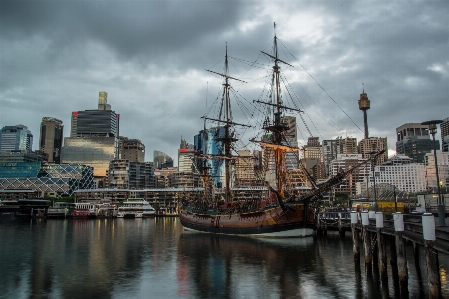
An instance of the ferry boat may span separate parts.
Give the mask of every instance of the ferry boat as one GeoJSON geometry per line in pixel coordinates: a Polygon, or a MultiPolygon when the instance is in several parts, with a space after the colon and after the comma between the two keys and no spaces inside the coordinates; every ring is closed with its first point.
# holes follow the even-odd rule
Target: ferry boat
{"type": "Polygon", "coordinates": [[[153,217],[156,211],[147,201],[143,199],[136,198],[134,199],[127,199],[127,201],[123,202],[123,205],[118,208],[117,218],[144,218],[153,217]]]}
{"type": "Polygon", "coordinates": [[[97,216],[97,212],[98,208],[96,204],[90,203],[74,203],[74,208],[71,214],[72,218],[94,218],[97,216]]]}

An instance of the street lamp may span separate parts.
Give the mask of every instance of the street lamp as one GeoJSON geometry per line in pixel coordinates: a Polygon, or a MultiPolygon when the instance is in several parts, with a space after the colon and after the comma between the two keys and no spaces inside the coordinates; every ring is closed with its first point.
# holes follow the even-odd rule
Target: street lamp
{"type": "Polygon", "coordinates": [[[375,180],[375,173],[374,169],[375,165],[375,154],[378,152],[373,151],[368,153],[370,154],[370,156],[372,159],[372,168],[373,182],[374,194],[374,198],[375,212],[379,211],[378,210],[377,200],[377,196],[375,180]]]}
{"type": "Polygon", "coordinates": [[[439,124],[443,122],[442,120],[430,120],[432,121],[427,121],[420,124],[423,125],[428,125],[429,127],[429,131],[432,136],[434,145],[434,153],[435,167],[437,184],[438,200],[438,208],[439,226],[446,226],[445,221],[445,206],[443,200],[441,196],[440,187],[437,158],[436,152],[435,139],[435,135],[437,131],[437,124],[439,124]]]}

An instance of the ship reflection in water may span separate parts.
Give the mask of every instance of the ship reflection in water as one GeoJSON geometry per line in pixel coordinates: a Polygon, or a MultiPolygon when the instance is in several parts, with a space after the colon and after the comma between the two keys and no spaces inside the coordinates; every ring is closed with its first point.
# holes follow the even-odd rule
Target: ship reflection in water
{"type": "MultiPolygon", "coordinates": [[[[390,277],[387,288],[375,277],[367,276],[364,270],[356,271],[354,266],[351,239],[348,234],[345,239],[329,235],[323,239],[304,238],[296,239],[255,239],[243,237],[222,236],[184,231],[178,219],[172,217],[148,219],[54,220],[35,220],[24,223],[0,223],[0,298],[7,298],[381,298],[398,297],[397,291],[390,277]]],[[[410,298],[426,298],[428,294],[425,260],[421,250],[421,275],[417,274],[413,258],[412,246],[407,246],[410,298]]],[[[449,294],[449,284],[446,279],[449,268],[449,256],[440,255],[442,286],[442,294],[449,294]]]]}

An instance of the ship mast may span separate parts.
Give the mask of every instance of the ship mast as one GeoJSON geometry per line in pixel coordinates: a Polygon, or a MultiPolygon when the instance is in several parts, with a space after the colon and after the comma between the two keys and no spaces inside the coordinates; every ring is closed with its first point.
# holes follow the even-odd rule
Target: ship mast
{"type": "Polygon", "coordinates": [[[208,70],[207,71],[214,73],[221,76],[225,78],[225,81],[223,85],[223,100],[225,108],[225,112],[224,119],[215,119],[204,117],[203,118],[224,123],[224,127],[225,131],[224,137],[219,137],[215,139],[221,141],[224,146],[224,157],[223,157],[225,164],[225,202],[232,202],[231,193],[231,185],[230,187],[231,175],[230,164],[232,159],[231,148],[231,144],[238,140],[232,135],[230,130],[231,126],[236,125],[247,126],[245,125],[236,123],[232,121],[231,114],[231,107],[230,102],[229,91],[231,86],[228,80],[235,80],[246,83],[246,82],[236,78],[229,76],[228,60],[227,49],[227,44],[226,44],[225,67],[225,73],[223,74],[208,70]]]}
{"type": "MultiPolygon", "coordinates": [[[[274,60],[273,73],[274,71],[274,90],[275,98],[272,104],[260,101],[254,101],[256,102],[275,107],[274,108],[273,116],[273,121],[264,125],[263,129],[272,132],[272,136],[270,142],[258,142],[264,146],[270,148],[274,151],[276,170],[276,175],[277,193],[282,199],[284,196],[284,191],[285,165],[285,160],[284,151],[297,151],[298,148],[289,146],[284,144],[285,139],[284,134],[289,128],[286,124],[282,122],[282,112],[287,109],[299,112],[303,112],[301,110],[283,106],[281,98],[280,83],[280,68],[279,63],[282,63],[291,66],[290,64],[278,58],[278,54],[277,37],[275,32],[274,38],[273,55],[260,51],[264,54],[274,60]]],[[[274,22],[274,29],[276,25],[274,22]]]]}

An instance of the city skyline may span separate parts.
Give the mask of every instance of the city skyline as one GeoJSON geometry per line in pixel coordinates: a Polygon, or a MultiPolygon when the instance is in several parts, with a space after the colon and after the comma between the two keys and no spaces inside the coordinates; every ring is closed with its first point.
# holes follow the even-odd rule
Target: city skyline
{"type": "MultiPolygon", "coordinates": [[[[46,116],[61,119],[65,127],[64,138],[69,136],[71,112],[96,108],[98,92],[105,91],[109,94],[108,101],[121,116],[120,135],[139,140],[147,147],[145,161],[152,161],[153,150],[160,150],[175,159],[182,135],[190,144],[203,126],[201,118],[221,87],[221,81],[204,69],[210,69],[219,72],[227,41],[231,75],[250,83],[234,87],[249,101],[256,99],[263,87],[257,84],[258,73],[246,74],[247,68],[236,60],[255,61],[261,50],[269,52],[267,45],[273,38],[273,22],[277,24],[276,33],[280,41],[291,53],[280,52],[294,67],[288,70],[291,85],[304,105],[305,117],[314,136],[333,140],[336,136],[363,138],[363,115],[357,104],[363,87],[371,102],[371,109],[367,111],[370,137],[387,137],[390,156],[395,149],[395,129],[403,124],[448,118],[447,107],[449,55],[446,50],[449,33],[449,21],[446,17],[449,5],[446,1],[418,2],[386,2],[380,5],[378,1],[333,3],[328,1],[306,2],[247,2],[191,1],[188,5],[177,1],[157,2],[149,1],[82,3],[39,1],[31,3],[19,1],[1,1],[0,6],[0,46],[2,53],[0,60],[0,127],[24,124],[34,135],[33,150],[38,148],[40,122],[46,116]]],[[[309,134],[299,120],[298,137],[300,146],[306,145],[309,134]]],[[[440,139],[440,127],[435,138],[440,139]]]]}

